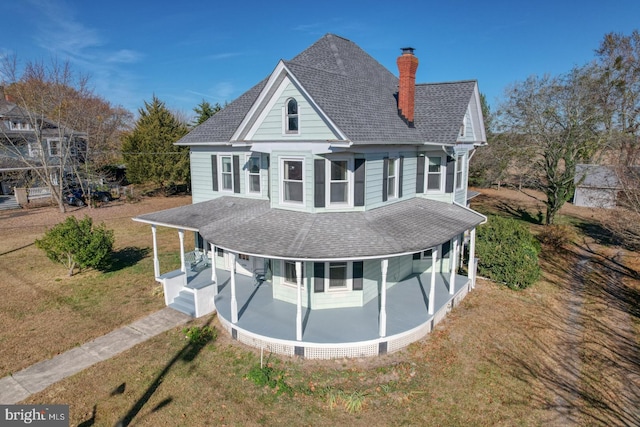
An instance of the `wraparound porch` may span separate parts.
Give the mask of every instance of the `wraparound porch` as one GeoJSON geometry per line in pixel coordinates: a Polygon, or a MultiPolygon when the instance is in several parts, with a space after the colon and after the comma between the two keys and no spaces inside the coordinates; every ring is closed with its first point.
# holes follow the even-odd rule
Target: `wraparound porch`
{"type": "MultiPolygon", "coordinates": [[[[218,281],[215,305],[220,320],[232,337],[248,345],[281,354],[303,356],[307,358],[326,358],[371,356],[395,351],[425,336],[452,308],[460,302],[471,288],[471,281],[467,276],[455,275],[454,295],[449,292],[450,274],[436,274],[434,298],[434,313],[429,315],[429,297],[431,282],[431,273],[411,275],[386,291],[386,336],[380,338],[380,296],[361,307],[313,310],[303,307],[302,340],[296,340],[297,305],[274,299],[270,282],[257,283],[252,277],[236,274],[235,293],[238,309],[238,321],[232,324],[230,271],[217,269],[216,274],[218,281]]],[[[211,272],[209,267],[200,271],[188,272],[188,287],[199,288],[211,283],[211,272]]]]}

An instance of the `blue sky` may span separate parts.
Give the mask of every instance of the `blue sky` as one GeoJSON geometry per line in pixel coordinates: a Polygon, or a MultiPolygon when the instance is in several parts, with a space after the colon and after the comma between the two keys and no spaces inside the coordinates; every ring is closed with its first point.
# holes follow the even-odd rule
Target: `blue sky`
{"type": "Polygon", "coordinates": [[[20,0],[4,4],[0,56],[16,54],[19,62],[69,60],[76,71],[89,75],[95,92],[114,104],[136,111],[155,95],[171,109],[192,116],[194,107],[204,99],[212,103],[231,101],[270,73],[280,59],[290,59],[326,33],[334,33],[353,41],[397,75],[396,59],[401,47],[412,46],[420,61],[416,79],[419,83],[478,79],[480,88],[494,108],[508,85],[532,75],[560,74],[594,59],[594,52],[606,32],[630,34],[633,29],[640,29],[640,0],[528,1],[403,0],[397,1],[258,1],[254,0],[234,1],[148,1],[20,0]]]}

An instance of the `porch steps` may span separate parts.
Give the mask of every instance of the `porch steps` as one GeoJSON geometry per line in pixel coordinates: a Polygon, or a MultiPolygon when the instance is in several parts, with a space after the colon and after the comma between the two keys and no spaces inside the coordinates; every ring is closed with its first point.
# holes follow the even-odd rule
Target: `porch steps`
{"type": "Polygon", "coordinates": [[[195,317],[195,301],[194,294],[190,292],[181,291],[171,304],[168,306],[178,311],[193,317],[195,317]]]}
{"type": "Polygon", "coordinates": [[[0,210],[19,209],[22,207],[17,203],[15,196],[6,195],[2,195],[1,197],[0,195],[0,210]]]}

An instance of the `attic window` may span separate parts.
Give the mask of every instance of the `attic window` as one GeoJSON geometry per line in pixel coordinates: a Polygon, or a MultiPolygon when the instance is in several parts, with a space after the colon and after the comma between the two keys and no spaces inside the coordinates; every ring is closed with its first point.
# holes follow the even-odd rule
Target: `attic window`
{"type": "Polygon", "coordinates": [[[285,132],[288,134],[299,134],[299,127],[298,106],[297,101],[293,98],[289,98],[286,103],[285,126],[285,132]]]}

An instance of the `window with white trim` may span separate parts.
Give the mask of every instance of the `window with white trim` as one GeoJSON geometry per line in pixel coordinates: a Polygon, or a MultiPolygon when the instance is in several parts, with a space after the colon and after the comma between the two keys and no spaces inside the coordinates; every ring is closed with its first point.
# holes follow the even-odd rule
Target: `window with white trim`
{"type": "MultiPolygon", "coordinates": [[[[297,279],[296,262],[292,261],[282,260],[282,276],[284,284],[297,285],[297,279]]],[[[302,276],[301,285],[304,289],[304,263],[301,263],[301,270],[302,276]]]]}
{"type": "Polygon", "coordinates": [[[348,275],[348,262],[327,262],[328,270],[328,290],[339,289],[347,289],[349,284],[348,275]]]}
{"type": "Polygon", "coordinates": [[[463,169],[464,159],[464,155],[459,155],[456,159],[455,169],[456,181],[456,189],[458,190],[463,188],[463,175],[464,167],[463,169]]]}
{"type": "Polygon", "coordinates": [[[54,157],[60,157],[61,155],[61,144],[59,139],[49,139],[47,140],[48,144],[48,148],[49,156],[54,157]]]}
{"type": "Polygon", "coordinates": [[[443,192],[444,188],[445,174],[444,176],[445,169],[442,156],[427,156],[426,175],[426,183],[425,187],[427,192],[443,192]]]}
{"type": "Polygon", "coordinates": [[[36,141],[32,141],[34,142],[28,142],[28,148],[29,156],[32,157],[37,157],[41,154],[42,148],[40,142],[36,141]]]}
{"type": "Polygon", "coordinates": [[[32,126],[29,122],[19,121],[9,121],[8,123],[10,130],[15,131],[25,131],[32,130],[32,126]]]}
{"type": "Polygon", "coordinates": [[[283,158],[281,161],[281,178],[282,184],[281,197],[282,203],[299,204],[304,204],[304,159],[293,159],[283,158]]]}
{"type": "Polygon", "coordinates": [[[247,162],[247,189],[248,193],[261,193],[261,185],[260,181],[261,177],[260,172],[260,157],[254,156],[250,156],[247,162]]]}
{"type": "Polygon", "coordinates": [[[298,105],[297,101],[293,98],[289,98],[286,102],[285,109],[285,133],[290,134],[299,134],[299,114],[298,105]]]}
{"type": "Polygon", "coordinates": [[[220,156],[220,160],[221,164],[220,171],[222,187],[221,189],[224,191],[233,191],[233,161],[232,156],[220,156]]]}
{"type": "Polygon", "coordinates": [[[388,199],[398,198],[398,158],[391,158],[388,160],[387,189],[387,195],[388,199]]]}
{"type": "Polygon", "coordinates": [[[413,256],[413,260],[417,260],[432,261],[432,257],[434,250],[435,252],[436,250],[439,255],[441,251],[441,244],[436,247],[430,248],[423,251],[414,253],[413,256]]]}
{"type": "Polygon", "coordinates": [[[329,187],[327,193],[329,197],[328,205],[350,205],[350,169],[348,160],[329,160],[328,165],[329,169],[328,174],[329,178],[328,183],[329,187]]]}

